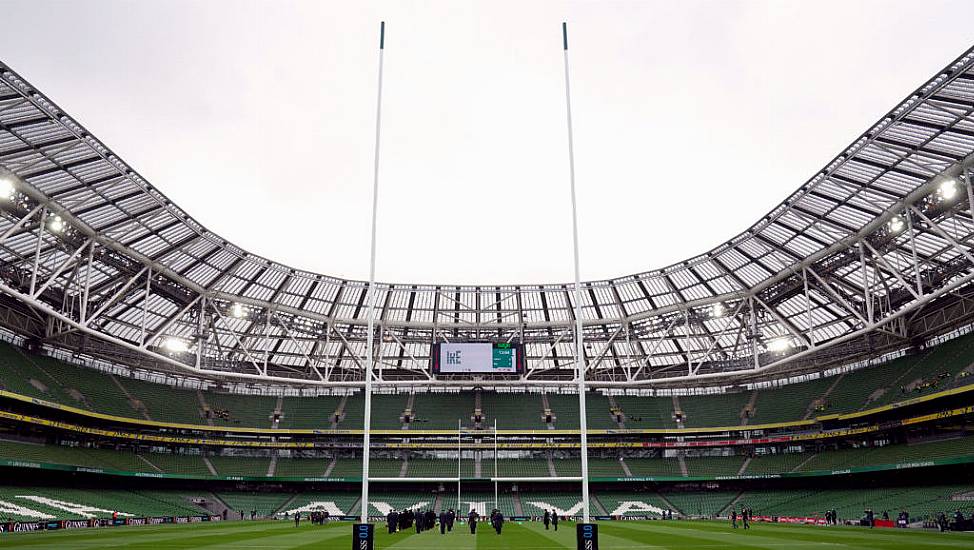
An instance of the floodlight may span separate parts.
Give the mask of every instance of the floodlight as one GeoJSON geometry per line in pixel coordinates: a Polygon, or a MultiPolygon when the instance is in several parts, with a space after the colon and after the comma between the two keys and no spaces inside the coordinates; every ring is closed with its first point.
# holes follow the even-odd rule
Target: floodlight
{"type": "Polygon", "coordinates": [[[768,343],[768,350],[775,352],[783,352],[791,348],[793,344],[790,339],[782,337],[772,340],[768,343]]]}
{"type": "Polygon", "coordinates": [[[951,200],[957,195],[958,189],[956,180],[952,179],[949,179],[940,184],[938,191],[940,196],[944,200],[951,200]]]}
{"type": "Polygon", "coordinates": [[[243,305],[239,303],[234,303],[231,307],[230,312],[231,316],[235,318],[241,318],[246,317],[247,313],[243,305]]]}
{"type": "Polygon", "coordinates": [[[723,317],[726,313],[726,309],[723,304],[718,302],[713,305],[711,313],[712,317],[717,318],[723,317]]]}
{"type": "Polygon", "coordinates": [[[60,216],[54,215],[49,220],[47,226],[48,230],[54,233],[60,233],[64,231],[65,227],[65,223],[60,216]]]}
{"type": "Polygon", "coordinates": [[[899,216],[894,216],[890,221],[888,226],[890,231],[895,233],[900,231],[904,228],[905,224],[903,218],[899,216]]]}
{"type": "Polygon", "coordinates": [[[162,347],[168,351],[174,353],[183,353],[188,351],[189,347],[188,343],[182,339],[174,337],[167,337],[163,342],[162,347]]]}
{"type": "Polygon", "coordinates": [[[0,199],[9,200],[13,200],[16,189],[12,178],[5,176],[0,176],[0,199]]]}

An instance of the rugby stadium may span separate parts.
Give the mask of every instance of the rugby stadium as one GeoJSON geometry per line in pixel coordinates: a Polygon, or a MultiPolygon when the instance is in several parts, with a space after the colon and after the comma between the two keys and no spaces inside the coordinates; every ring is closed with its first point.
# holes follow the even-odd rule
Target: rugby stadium
{"type": "Polygon", "coordinates": [[[351,280],[302,270],[253,254],[205,228],[206,212],[187,213],[92,134],[21,74],[0,64],[0,546],[40,548],[345,548],[352,543],[352,524],[372,521],[379,548],[573,548],[577,523],[599,525],[602,548],[691,547],[791,548],[817,544],[877,548],[972,547],[974,524],[974,217],[974,50],[968,50],[933,74],[857,136],[751,228],[675,265],[610,279],[567,283],[456,285],[351,280]],[[502,535],[489,524],[471,538],[467,518],[474,511],[486,524],[496,510],[509,522],[502,535]],[[426,511],[436,516],[424,535],[403,517],[426,511]],[[458,526],[440,535],[441,511],[455,514],[458,526]]]}

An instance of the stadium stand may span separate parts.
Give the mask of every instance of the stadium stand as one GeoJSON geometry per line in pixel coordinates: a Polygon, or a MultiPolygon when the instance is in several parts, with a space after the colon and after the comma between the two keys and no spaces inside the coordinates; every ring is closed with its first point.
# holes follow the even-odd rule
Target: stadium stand
{"type": "Polygon", "coordinates": [[[272,428],[272,417],[276,406],[277,398],[268,396],[230,394],[219,392],[206,392],[205,400],[211,412],[212,420],[215,425],[221,425],[268,428],[272,428]]]}
{"type": "Polygon", "coordinates": [[[674,458],[627,458],[625,462],[634,476],[682,476],[682,471],[678,459],[674,458]]]}
{"type": "Polygon", "coordinates": [[[777,473],[784,473],[793,471],[798,466],[812,457],[814,453],[794,453],[782,454],[777,454],[756,456],[751,459],[746,469],[743,473],[746,475],[759,475],[777,473]]]}
{"type": "Polygon", "coordinates": [[[744,458],[739,456],[728,456],[726,457],[686,457],[685,460],[689,476],[733,476],[739,473],[744,463],[744,458]]]}
{"type": "Polygon", "coordinates": [[[460,505],[458,508],[455,494],[443,494],[441,508],[452,508],[461,510],[465,514],[472,508],[476,509],[480,514],[485,516],[489,514],[491,510],[496,507],[508,517],[515,515],[515,507],[514,498],[511,493],[503,491],[498,492],[496,504],[494,492],[474,491],[472,492],[462,492],[460,498],[460,505]]]}
{"type": "Polygon", "coordinates": [[[406,408],[409,398],[409,394],[400,394],[396,395],[374,395],[372,402],[372,412],[371,425],[372,429],[381,430],[393,430],[402,429],[403,425],[401,417],[406,408]]]}
{"type": "MultiPolygon", "coordinates": [[[[546,459],[530,458],[522,458],[520,459],[499,459],[497,462],[498,472],[501,477],[547,477],[551,476],[546,459]]],[[[492,462],[489,467],[491,472],[494,470],[492,462]]]]}
{"type": "Polygon", "coordinates": [[[878,464],[890,464],[974,455],[974,436],[939,441],[925,442],[853,449],[823,450],[800,466],[799,471],[829,470],[878,464]]]}
{"type": "Polygon", "coordinates": [[[34,356],[27,359],[61,384],[74,401],[75,406],[102,413],[125,417],[141,417],[140,413],[132,405],[122,389],[114,380],[113,376],[100,372],[71,365],[49,357],[39,356],[34,356]]]}
{"type": "Polygon", "coordinates": [[[496,419],[499,430],[524,428],[525,429],[544,429],[545,426],[542,421],[543,407],[541,395],[532,393],[506,393],[480,392],[481,409],[485,419],[484,426],[492,428],[496,419]]]}
{"type": "MultiPolygon", "coordinates": [[[[133,516],[155,516],[196,515],[208,513],[193,504],[186,498],[171,491],[131,491],[104,489],[93,490],[41,487],[0,487],[0,499],[48,516],[52,519],[84,519],[90,517],[111,518],[114,511],[133,516]],[[80,508],[84,511],[67,511],[65,507],[75,509],[80,508]]],[[[0,512],[7,519],[26,521],[49,518],[38,518],[11,512],[0,512]]]]}
{"type": "MultiPolygon", "coordinates": [[[[974,335],[964,336],[911,356],[902,357],[879,365],[830,377],[757,391],[751,418],[741,417],[752,397],[752,392],[678,397],[685,427],[703,427],[790,421],[826,414],[852,412],[963,385],[974,378],[958,378],[959,373],[970,369],[974,352],[974,335]]],[[[210,422],[217,426],[272,428],[278,397],[232,394],[215,391],[198,392],[75,366],[49,357],[30,356],[10,344],[0,343],[0,383],[10,391],[101,413],[125,417],[191,424],[207,424],[201,401],[210,409],[210,422]]],[[[547,400],[558,429],[578,429],[577,399],[574,395],[514,393],[458,393],[418,393],[414,396],[412,429],[454,429],[459,418],[465,427],[472,427],[472,418],[478,398],[483,409],[485,429],[490,427],[497,416],[500,429],[543,429],[543,400],[547,400]]],[[[331,429],[337,410],[342,409],[341,429],[362,428],[363,398],[359,392],[350,396],[288,397],[281,399],[281,416],[277,428],[331,429]]],[[[619,396],[612,398],[624,414],[626,428],[675,428],[673,398],[619,396]]],[[[401,429],[400,418],[411,398],[406,394],[373,396],[373,429],[401,429]]],[[[611,405],[608,397],[593,392],[586,396],[590,429],[618,429],[610,411],[611,405]]]]}
{"type": "MultiPolygon", "coordinates": [[[[9,344],[0,342],[0,359],[3,367],[0,371],[0,379],[4,388],[24,395],[78,407],[84,408],[84,404],[70,394],[66,388],[62,387],[61,383],[47,373],[32,361],[24,352],[9,344]]],[[[94,376],[99,376],[95,370],[94,376]]]]}
{"type": "Polygon", "coordinates": [[[547,402],[552,415],[552,427],[562,429],[577,429],[580,421],[579,417],[577,397],[566,395],[549,393],[544,395],[543,399],[547,402]]]}
{"type": "MultiPolygon", "coordinates": [[[[335,464],[330,473],[330,477],[345,478],[358,478],[362,476],[363,468],[361,458],[340,458],[335,460],[335,464]]],[[[370,461],[370,469],[376,459],[372,458],[370,461]]],[[[398,470],[396,470],[394,475],[398,475],[398,470]]]]}
{"type": "Polygon", "coordinates": [[[738,496],[738,492],[713,491],[715,492],[696,492],[692,493],[674,492],[663,493],[663,497],[674,506],[684,515],[698,517],[713,517],[718,515],[738,496]]]}
{"type": "Polygon", "coordinates": [[[614,399],[625,415],[625,427],[632,429],[661,428],[677,428],[674,418],[673,401],[671,397],[644,397],[618,396],[614,399]]]}
{"type": "MultiPolygon", "coordinates": [[[[369,465],[370,476],[383,477],[401,477],[403,466],[405,461],[401,459],[377,458],[370,458],[369,465]]],[[[356,475],[361,476],[361,464],[356,475]]]]}
{"type": "Polygon", "coordinates": [[[364,397],[360,392],[349,395],[343,400],[343,404],[341,408],[341,419],[337,426],[343,429],[362,429],[364,425],[364,397]]]}
{"type": "Polygon", "coordinates": [[[116,376],[118,382],[141,406],[135,408],[144,410],[150,419],[157,421],[171,422],[189,424],[201,424],[205,423],[200,407],[199,396],[197,392],[177,388],[167,385],[143,381],[126,377],[116,376]]]}
{"type": "Polygon", "coordinates": [[[747,491],[738,499],[738,506],[743,505],[751,506],[756,514],[769,514],[793,516],[823,516],[825,510],[836,509],[840,518],[855,519],[861,517],[864,509],[870,508],[879,513],[887,509],[891,515],[900,510],[907,510],[915,518],[927,517],[942,511],[961,510],[968,514],[974,511],[974,501],[952,500],[953,495],[971,490],[970,486],[933,485],[922,487],[901,487],[870,489],[858,489],[747,491]]]}
{"type": "Polygon", "coordinates": [[[732,426],[742,425],[742,413],[751,396],[751,392],[740,392],[716,395],[696,396],[680,396],[679,401],[684,420],[683,425],[687,427],[732,426]]]}
{"type": "Polygon", "coordinates": [[[374,495],[370,497],[370,507],[373,513],[377,512],[383,515],[388,511],[379,504],[387,505],[398,510],[402,510],[407,508],[415,510],[422,509],[432,509],[436,501],[436,494],[429,492],[386,491],[374,495]]]}
{"type": "Polygon", "coordinates": [[[286,505],[293,499],[294,495],[285,493],[245,492],[221,492],[214,494],[234,513],[243,512],[247,518],[252,511],[256,511],[256,518],[272,517],[277,511],[286,505]]]}
{"type": "Polygon", "coordinates": [[[343,398],[334,396],[319,396],[317,397],[285,397],[282,402],[281,411],[278,428],[285,429],[326,429],[331,428],[334,422],[334,416],[343,398]]]}
{"type": "Polygon", "coordinates": [[[824,378],[772,388],[759,390],[752,415],[752,423],[769,423],[804,419],[810,411],[812,402],[823,395],[833,383],[834,378],[824,378]]]}
{"type": "Polygon", "coordinates": [[[573,493],[552,491],[550,492],[524,492],[519,495],[522,507],[525,514],[538,516],[543,515],[544,511],[553,507],[558,511],[560,515],[574,515],[578,514],[581,507],[582,499],[580,493],[573,493]]]}
{"type": "Polygon", "coordinates": [[[416,393],[413,408],[415,415],[415,429],[423,430],[430,429],[456,429],[458,418],[464,427],[469,427],[473,425],[471,420],[475,407],[476,398],[474,394],[470,392],[462,393],[416,393]]]}
{"type": "Polygon", "coordinates": [[[248,476],[259,477],[267,475],[270,459],[269,457],[257,458],[253,457],[231,456],[211,456],[206,457],[216,470],[218,475],[225,476],[248,476]]]}
{"type": "Polygon", "coordinates": [[[601,491],[592,498],[601,504],[608,515],[621,515],[625,517],[661,517],[661,511],[667,510],[676,512],[671,505],[661,498],[658,494],[643,492],[636,493],[632,492],[601,491]],[[641,503],[653,508],[649,510],[642,509],[641,503]],[[639,504],[634,506],[634,500],[639,504]]]}
{"type": "Polygon", "coordinates": [[[279,457],[276,464],[275,476],[290,477],[323,477],[328,467],[331,462],[331,458],[283,458],[279,457]]]}
{"type": "MultiPolygon", "coordinates": [[[[590,477],[624,477],[625,473],[618,458],[589,458],[589,473],[590,477]]],[[[559,463],[556,463],[555,466],[560,475],[567,475],[562,473],[562,469],[559,463]]]]}
{"type": "Polygon", "coordinates": [[[181,474],[199,476],[208,476],[212,475],[209,470],[204,461],[202,455],[198,455],[170,453],[147,453],[139,455],[164,473],[175,474],[181,474]]]}
{"type": "MultiPolygon", "coordinates": [[[[281,505],[276,512],[279,516],[287,512],[292,515],[291,511],[309,507],[314,508],[326,508],[330,505],[334,505],[340,512],[350,515],[357,514],[360,510],[360,495],[354,491],[346,492],[324,492],[308,491],[293,495],[290,499],[281,505]]],[[[382,501],[384,495],[374,494],[372,502],[382,501]]]]}

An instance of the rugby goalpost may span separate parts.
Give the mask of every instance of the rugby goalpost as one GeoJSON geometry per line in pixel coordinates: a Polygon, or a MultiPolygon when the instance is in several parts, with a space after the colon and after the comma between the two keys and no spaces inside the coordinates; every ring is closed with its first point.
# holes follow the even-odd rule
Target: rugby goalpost
{"type": "MultiPolygon", "coordinates": [[[[495,508],[498,500],[498,483],[503,482],[581,482],[583,519],[579,532],[581,538],[582,527],[590,523],[587,428],[585,366],[582,313],[576,189],[567,28],[567,23],[563,21],[562,25],[569,176],[569,187],[571,203],[574,277],[574,315],[575,371],[574,380],[563,385],[575,385],[579,400],[581,461],[581,477],[530,477],[500,478],[497,474],[497,433],[495,420],[494,439],[494,460],[495,508]]],[[[361,510],[361,525],[369,524],[369,482],[427,482],[444,483],[455,482],[457,486],[457,514],[460,510],[462,475],[462,424],[458,419],[458,458],[456,478],[369,478],[370,443],[373,374],[375,358],[374,337],[376,303],[375,278],[377,218],[379,180],[383,69],[385,21],[380,23],[375,136],[372,195],[369,282],[367,290],[367,331],[364,394],[364,408],[361,510]]],[[[597,535],[595,545],[588,548],[597,549],[597,535]]],[[[372,535],[369,530],[369,548],[372,535]]],[[[596,528],[590,525],[590,533],[596,528]]]]}

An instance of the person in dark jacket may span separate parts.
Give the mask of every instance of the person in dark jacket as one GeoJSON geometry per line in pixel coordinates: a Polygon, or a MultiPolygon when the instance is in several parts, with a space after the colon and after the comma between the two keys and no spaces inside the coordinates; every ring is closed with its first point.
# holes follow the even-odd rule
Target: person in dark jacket
{"type": "Polygon", "coordinates": [[[432,510],[428,510],[426,513],[426,529],[435,529],[437,517],[435,512],[432,510]]]}
{"type": "Polygon", "coordinates": [[[456,513],[453,509],[449,509],[447,517],[448,521],[447,522],[447,528],[448,532],[452,532],[453,527],[456,519],[456,513]]]}
{"type": "Polygon", "coordinates": [[[555,531],[558,531],[559,517],[556,511],[552,510],[552,521],[553,527],[555,531]]]}
{"type": "Polygon", "coordinates": [[[500,535],[502,531],[504,521],[505,521],[504,514],[500,511],[498,509],[494,515],[493,524],[497,534],[500,535]]]}
{"type": "Polygon", "coordinates": [[[388,533],[391,534],[395,533],[398,525],[399,515],[395,510],[390,510],[387,515],[387,525],[388,533]]]}
{"type": "Polygon", "coordinates": [[[479,519],[479,514],[472,508],[468,515],[468,523],[470,530],[471,534],[475,535],[476,531],[477,523],[479,519]]]}
{"type": "Polygon", "coordinates": [[[735,530],[737,527],[737,523],[738,515],[736,509],[733,509],[731,513],[731,520],[732,526],[735,530]]]}
{"type": "Polygon", "coordinates": [[[439,517],[440,528],[441,534],[445,534],[447,525],[449,521],[447,511],[441,510],[439,517]]]}
{"type": "Polygon", "coordinates": [[[545,530],[549,530],[549,528],[551,520],[551,516],[549,510],[545,510],[543,518],[543,522],[545,527],[545,530]]]}

